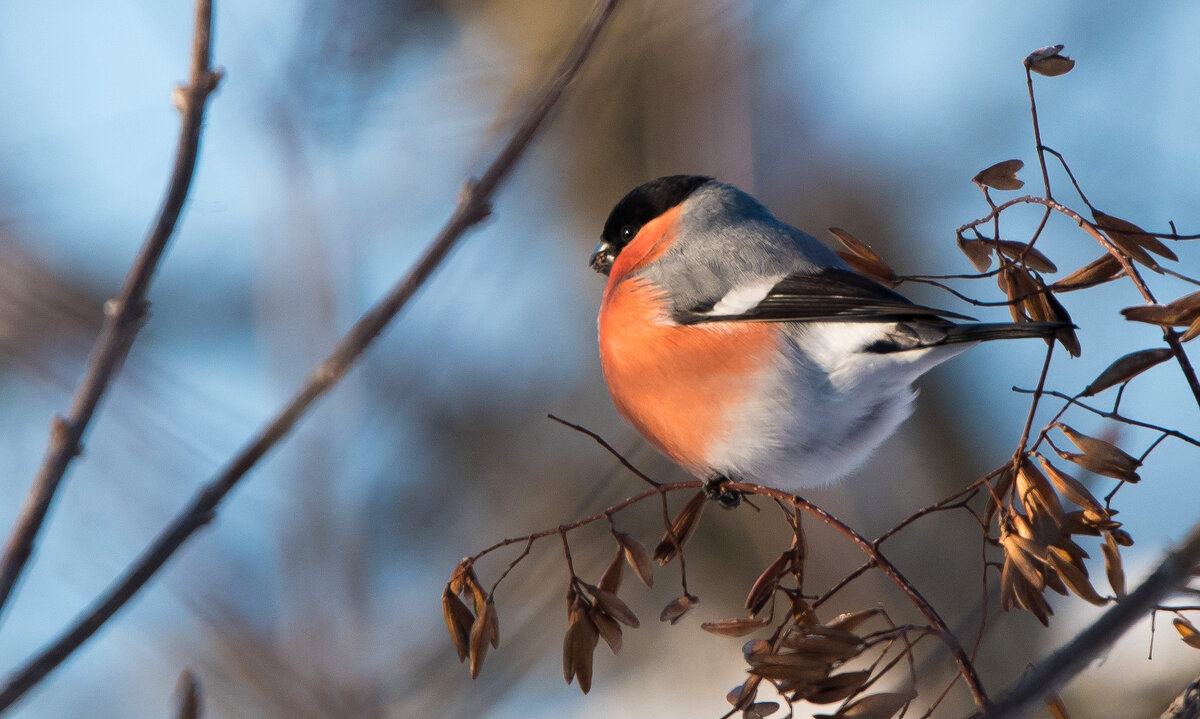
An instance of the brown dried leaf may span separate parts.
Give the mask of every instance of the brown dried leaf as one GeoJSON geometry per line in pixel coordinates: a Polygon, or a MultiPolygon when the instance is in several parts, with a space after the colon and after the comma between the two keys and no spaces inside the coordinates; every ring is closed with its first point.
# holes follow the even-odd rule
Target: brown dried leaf
{"type": "Polygon", "coordinates": [[[813,683],[814,690],[802,697],[805,701],[815,704],[827,704],[842,701],[849,697],[854,695],[870,676],[870,670],[847,672],[835,674],[813,683]]]}
{"type": "Polygon", "coordinates": [[[1185,643],[1194,648],[1200,649],[1200,631],[1188,620],[1182,617],[1177,617],[1173,619],[1173,625],[1185,643]]]}
{"type": "Polygon", "coordinates": [[[597,587],[585,585],[593,597],[597,606],[604,612],[619,622],[633,628],[638,628],[640,624],[639,620],[629,607],[613,593],[597,587]]]}
{"type": "Polygon", "coordinates": [[[1056,693],[1052,692],[1045,697],[1045,703],[1053,718],[1054,719],[1070,719],[1064,703],[1060,696],[1056,693]]]}
{"type": "Polygon", "coordinates": [[[1025,66],[1035,73],[1049,77],[1061,76],[1069,72],[1076,65],[1074,60],[1060,54],[1064,45],[1055,45],[1038,49],[1026,57],[1024,61],[1025,66]]]}
{"type": "Polygon", "coordinates": [[[859,626],[867,620],[882,613],[882,609],[878,608],[872,608],[840,614],[825,625],[830,628],[843,630],[847,632],[852,632],[859,626]]]}
{"type": "Polygon", "coordinates": [[[699,602],[699,598],[693,595],[686,594],[677,598],[666,605],[660,614],[660,621],[668,621],[673,625],[699,602]]]}
{"type": "Polygon", "coordinates": [[[957,244],[959,248],[968,259],[978,272],[985,272],[989,270],[991,265],[991,256],[992,246],[988,243],[981,240],[968,240],[960,236],[957,240],[957,244]]]}
{"type": "Polygon", "coordinates": [[[1105,562],[1106,573],[1111,587],[1118,598],[1125,596],[1125,576],[1118,546],[1112,534],[1106,533],[1105,542],[1101,547],[1105,562]]]}
{"type": "Polygon", "coordinates": [[[589,615],[596,627],[601,638],[607,643],[614,655],[620,652],[623,644],[622,631],[620,625],[609,615],[595,607],[591,608],[589,615]]]}
{"type": "Polygon", "coordinates": [[[1118,259],[1109,253],[1105,254],[1076,271],[1054,283],[1051,287],[1055,292],[1062,292],[1083,289],[1114,280],[1124,271],[1118,259]]]}
{"type": "Polygon", "coordinates": [[[444,591],[442,600],[444,619],[457,653],[459,662],[464,661],[468,654],[470,632],[475,620],[474,616],[470,610],[452,590],[448,584],[444,591]]]}
{"type": "Polygon", "coordinates": [[[876,253],[868,246],[860,241],[848,232],[840,228],[832,227],[828,230],[841,244],[847,248],[848,252],[839,251],[835,252],[854,269],[859,272],[872,277],[888,287],[893,287],[897,285],[895,273],[889,265],[876,253]]]}
{"type": "Polygon", "coordinates": [[[648,553],[644,546],[635,538],[623,532],[615,532],[614,534],[625,555],[626,560],[642,582],[648,587],[653,587],[653,567],[648,553]]]}
{"type": "Polygon", "coordinates": [[[1041,272],[1054,273],[1058,271],[1056,265],[1040,251],[1026,243],[1004,240],[995,240],[994,242],[1002,254],[1016,261],[1020,261],[1031,269],[1041,272]]]}
{"type": "Polygon", "coordinates": [[[997,163],[977,173],[972,180],[975,184],[1004,191],[1021,189],[1025,183],[1017,177],[1017,172],[1023,168],[1024,162],[1018,159],[1012,159],[997,163]]]}
{"type": "Polygon", "coordinates": [[[582,603],[578,601],[573,602],[569,615],[569,626],[564,638],[563,657],[564,678],[569,685],[576,677],[580,688],[585,695],[590,691],[593,665],[593,652],[599,641],[599,632],[582,603]]]}
{"type": "Polygon", "coordinates": [[[679,548],[686,544],[695,531],[700,517],[708,501],[703,491],[699,491],[691,498],[674,519],[671,526],[671,531],[665,533],[663,538],[655,549],[653,557],[661,566],[666,564],[674,558],[678,552],[679,548]],[[672,539],[672,534],[678,542],[679,546],[672,539]]]}
{"type": "Polygon", "coordinates": [[[624,563],[624,551],[618,546],[614,559],[612,560],[599,580],[598,587],[606,591],[614,594],[619,590],[622,579],[624,563]]]}
{"type": "Polygon", "coordinates": [[[745,619],[736,617],[724,619],[716,622],[709,622],[701,624],[701,629],[708,632],[722,636],[733,637],[741,637],[767,626],[767,619],[745,619]]]}
{"type": "Polygon", "coordinates": [[[1174,353],[1168,348],[1155,348],[1129,353],[1118,359],[1111,364],[1084,389],[1081,396],[1087,397],[1092,396],[1108,388],[1126,382],[1141,373],[1172,357],[1174,353]]]}
{"type": "Polygon", "coordinates": [[[916,693],[912,691],[904,692],[883,693],[866,696],[845,707],[833,715],[814,715],[814,719],[888,719],[897,713],[916,697],[916,693]]]}
{"type": "Polygon", "coordinates": [[[1070,455],[1066,453],[1059,453],[1062,457],[1096,473],[1133,483],[1141,480],[1136,470],[1140,463],[1134,458],[1109,442],[1083,434],[1060,422],[1056,424],[1082,452],[1082,455],[1070,455]]]}
{"type": "Polygon", "coordinates": [[[793,556],[792,551],[788,550],[780,555],[759,575],[748,594],[745,603],[746,608],[753,614],[757,614],[767,604],[783,576],[791,567],[793,556]]]}

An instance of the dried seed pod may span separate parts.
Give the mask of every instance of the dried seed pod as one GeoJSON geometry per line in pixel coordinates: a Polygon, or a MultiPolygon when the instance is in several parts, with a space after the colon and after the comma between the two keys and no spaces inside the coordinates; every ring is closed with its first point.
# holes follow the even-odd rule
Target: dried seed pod
{"type": "Polygon", "coordinates": [[[906,706],[917,696],[914,691],[902,692],[883,693],[866,696],[848,705],[833,715],[814,715],[814,719],[889,719],[906,706]]]}
{"type": "Polygon", "coordinates": [[[889,265],[876,253],[868,246],[843,229],[830,226],[829,231],[849,252],[837,251],[836,253],[854,269],[859,272],[875,279],[886,286],[894,288],[897,284],[895,273],[889,265]]]}
{"type": "Polygon", "coordinates": [[[1021,461],[1017,474],[1017,490],[1019,498],[1031,515],[1043,514],[1052,520],[1055,526],[1061,526],[1064,520],[1063,509],[1056,493],[1050,483],[1026,455],[1021,461]]]}
{"type": "Polygon", "coordinates": [[[991,490],[985,512],[985,523],[990,524],[992,518],[996,511],[999,507],[998,500],[1003,501],[1010,491],[1015,480],[1015,473],[1013,472],[1011,464],[1006,464],[1000,471],[991,490]]]}
{"type": "Polygon", "coordinates": [[[1187,342],[1200,335],[1200,316],[1192,322],[1192,323],[1180,337],[1181,342],[1187,342]]]}
{"type": "Polygon", "coordinates": [[[1118,527],[1114,527],[1108,531],[1117,545],[1125,547],[1133,546],[1134,540],[1128,532],[1118,527]]]}
{"type": "Polygon", "coordinates": [[[1102,606],[1108,602],[1098,594],[1090,582],[1085,568],[1081,565],[1076,564],[1068,553],[1057,547],[1051,546],[1049,550],[1049,557],[1057,574],[1074,593],[1086,601],[1094,605],[1102,606]]]}
{"type": "Polygon", "coordinates": [[[878,608],[870,608],[841,614],[826,624],[827,627],[852,632],[859,626],[870,618],[882,614],[882,609],[878,608]]]}
{"type": "Polygon", "coordinates": [[[743,712],[743,719],[764,719],[779,710],[780,705],[775,702],[757,702],[747,707],[743,712]]]}
{"type": "Polygon", "coordinates": [[[1112,363],[1083,390],[1082,396],[1092,396],[1110,387],[1127,382],[1139,374],[1174,356],[1172,350],[1168,348],[1153,348],[1126,354],[1112,363]]]}
{"type": "Polygon", "coordinates": [[[1177,255],[1171,250],[1155,235],[1144,230],[1131,222],[1094,210],[1093,215],[1099,228],[1107,235],[1116,242],[1114,235],[1121,235],[1127,242],[1131,243],[1172,261],[1178,261],[1177,255]]]}
{"type": "Polygon", "coordinates": [[[988,243],[981,240],[970,240],[959,236],[956,241],[959,248],[968,259],[978,272],[986,272],[990,269],[991,263],[991,256],[992,246],[988,243]]]}
{"type": "Polygon", "coordinates": [[[459,662],[464,661],[468,654],[470,632],[475,621],[475,617],[448,584],[443,594],[442,602],[444,619],[457,653],[459,662]]]}
{"type": "Polygon", "coordinates": [[[578,679],[578,685],[585,695],[589,692],[591,686],[594,650],[599,640],[599,631],[591,619],[586,605],[577,597],[570,604],[568,628],[564,638],[563,653],[564,678],[569,685],[573,679],[578,679]]]}
{"type": "Polygon", "coordinates": [[[726,699],[736,708],[740,709],[750,706],[754,701],[757,695],[758,688],[762,680],[761,677],[751,675],[743,684],[736,687],[727,694],[726,699]]]}
{"type": "Polygon", "coordinates": [[[1006,559],[1005,566],[1012,565],[1025,579],[1028,584],[1038,592],[1044,588],[1045,580],[1042,571],[1045,562],[1044,557],[1045,549],[1039,546],[1031,539],[1012,533],[1002,533],[999,542],[1004,550],[1006,559]]]}
{"type": "Polygon", "coordinates": [[[767,604],[782,578],[792,565],[793,553],[789,550],[778,556],[757,578],[746,598],[745,606],[752,614],[756,614],[767,604]]]}
{"type": "Polygon", "coordinates": [[[1002,191],[1016,190],[1024,187],[1024,182],[1017,177],[1017,172],[1023,168],[1024,162],[1018,159],[1012,159],[997,163],[979,172],[972,178],[972,182],[979,185],[1002,191]]]}
{"type": "Polygon", "coordinates": [[[466,587],[467,575],[469,572],[473,578],[472,559],[465,556],[455,567],[448,585],[449,590],[455,594],[462,594],[466,587]]]}
{"type": "Polygon", "coordinates": [[[469,638],[469,664],[470,674],[473,679],[477,677],[487,652],[489,643],[498,646],[498,626],[493,628],[493,621],[498,622],[493,603],[488,601],[485,611],[477,616],[471,628],[469,638]]]}
{"type": "Polygon", "coordinates": [[[1045,697],[1045,702],[1048,709],[1054,719],[1070,719],[1066,708],[1062,698],[1056,693],[1052,692],[1045,697]]]}
{"type": "Polygon", "coordinates": [[[614,535],[625,555],[626,560],[642,582],[648,587],[653,587],[653,567],[648,553],[644,546],[635,538],[623,532],[615,532],[614,535]]]}
{"type": "Polygon", "coordinates": [[[639,620],[629,607],[613,593],[600,588],[585,584],[585,586],[594,599],[595,603],[602,611],[621,623],[632,628],[636,628],[640,626],[639,620]]]}
{"type": "Polygon", "coordinates": [[[827,704],[842,701],[854,695],[867,680],[870,676],[870,672],[865,670],[850,672],[835,674],[813,683],[813,690],[802,698],[806,701],[815,704],[827,704]]]}
{"type": "Polygon", "coordinates": [[[1100,536],[1100,530],[1085,519],[1085,512],[1081,510],[1065,513],[1063,529],[1066,534],[1072,535],[1095,536],[1100,536]]]}
{"type": "MultiPolygon", "coordinates": [[[[1069,501],[1085,509],[1102,510],[1102,506],[1087,488],[1080,482],[1051,464],[1044,456],[1037,454],[1038,459],[1054,487],[1069,501]]],[[[1065,514],[1061,523],[1065,522],[1065,514]]]]}
{"type": "Polygon", "coordinates": [[[1060,44],[1041,48],[1029,54],[1024,61],[1024,65],[1030,70],[1038,74],[1049,77],[1061,76],[1069,72],[1076,65],[1074,60],[1060,54],[1064,46],[1060,44]]]}
{"type": "Polygon", "coordinates": [[[767,680],[778,681],[786,681],[807,683],[827,677],[831,669],[830,663],[815,660],[793,654],[758,654],[749,658],[750,672],[767,680]]]}
{"type": "Polygon", "coordinates": [[[677,623],[679,619],[692,609],[695,605],[699,603],[699,598],[693,595],[686,594],[673,600],[665,606],[660,614],[660,621],[667,621],[673,624],[677,623]]]}
{"type": "Polygon", "coordinates": [[[1051,285],[1051,289],[1056,292],[1064,292],[1088,288],[1117,279],[1124,272],[1119,260],[1111,254],[1107,253],[1051,285]]]}
{"type": "Polygon", "coordinates": [[[1200,631],[1188,620],[1182,617],[1177,617],[1173,619],[1173,625],[1185,643],[1194,648],[1200,649],[1200,631]]]}
{"type": "Polygon", "coordinates": [[[1164,327],[1180,326],[1189,327],[1193,320],[1189,311],[1162,305],[1139,305],[1122,309],[1121,313],[1127,320],[1157,325],[1164,327]]]}
{"type": "Polygon", "coordinates": [[[589,615],[596,627],[601,638],[607,643],[614,655],[618,653],[623,646],[622,630],[619,624],[608,614],[593,606],[589,611],[589,615]]]}
{"type": "Polygon", "coordinates": [[[701,629],[708,632],[722,636],[735,637],[744,636],[764,627],[768,624],[766,619],[745,619],[736,617],[724,619],[716,622],[709,622],[701,624],[701,629]]]}
{"type": "Polygon", "coordinates": [[[1179,259],[1155,237],[1134,224],[1094,209],[1092,213],[1097,228],[1125,255],[1161,274],[1163,270],[1147,251],[1148,250],[1172,260],[1179,259]]]}
{"type": "Polygon", "coordinates": [[[1060,301],[1052,293],[1044,289],[1042,295],[1050,310],[1051,315],[1055,321],[1062,323],[1055,333],[1055,338],[1072,357],[1079,357],[1081,353],[1081,347],[1072,318],[1060,301]]]}
{"type": "Polygon", "coordinates": [[[670,531],[666,532],[663,538],[655,549],[653,557],[661,566],[666,564],[674,558],[682,546],[686,544],[695,531],[700,517],[707,502],[706,494],[701,491],[696,493],[679,512],[672,522],[670,531]]]}
{"type": "Polygon", "coordinates": [[[1015,322],[1029,321],[1028,304],[1029,300],[1037,295],[1040,289],[1039,283],[1024,269],[1016,265],[1009,264],[1003,267],[997,275],[997,283],[1001,290],[1005,292],[1008,298],[1010,314],[1015,322]]]}
{"type": "Polygon", "coordinates": [[[857,656],[863,652],[863,646],[861,640],[854,636],[850,642],[843,639],[817,635],[799,636],[792,634],[783,640],[782,645],[800,655],[819,661],[828,662],[842,662],[857,656]]]}
{"type": "Polygon", "coordinates": [[[1105,542],[1101,547],[1105,562],[1106,573],[1111,587],[1118,598],[1125,596],[1125,576],[1118,546],[1112,534],[1106,533],[1105,542]]]}
{"type": "Polygon", "coordinates": [[[614,558],[610,563],[603,574],[598,584],[599,588],[614,594],[619,590],[622,579],[623,571],[623,567],[625,562],[623,550],[618,546],[616,554],[614,558]]]}
{"type": "Polygon", "coordinates": [[[1039,272],[1054,273],[1058,271],[1056,265],[1040,251],[1027,243],[1005,240],[995,240],[993,241],[1000,253],[1011,259],[1022,263],[1029,268],[1039,272]]]}
{"type": "Polygon", "coordinates": [[[1140,478],[1136,471],[1140,463],[1134,458],[1109,442],[1083,434],[1060,422],[1056,424],[1082,452],[1081,456],[1059,452],[1060,457],[1073,462],[1093,472],[1132,483],[1138,482],[1140,478]]]}

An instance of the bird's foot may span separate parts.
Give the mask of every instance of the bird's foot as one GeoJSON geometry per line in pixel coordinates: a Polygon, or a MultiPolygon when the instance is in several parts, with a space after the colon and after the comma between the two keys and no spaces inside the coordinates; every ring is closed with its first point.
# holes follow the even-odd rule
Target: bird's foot
{"type": "Polygon", "coordinates": [[[703,490],[707,498],[716,502],[726,509],[735,509],[740,505],[742,498],[742,493],[730,489],[731,479],[719,474],[714,474],[704,480],[703,490]]]}

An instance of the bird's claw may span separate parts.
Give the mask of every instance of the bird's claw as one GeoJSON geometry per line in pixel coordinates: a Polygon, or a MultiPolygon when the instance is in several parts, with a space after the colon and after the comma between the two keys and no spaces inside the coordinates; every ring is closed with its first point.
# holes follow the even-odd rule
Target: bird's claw
{"type": "Polygon", "coordinates": [[[725,509],[735,509],[741,504],[742,494],[730,488],[731,481],[727,477],[720,475],[712,475],[704,481],[703,490],[707,498],[716,502],[725,509]]]}

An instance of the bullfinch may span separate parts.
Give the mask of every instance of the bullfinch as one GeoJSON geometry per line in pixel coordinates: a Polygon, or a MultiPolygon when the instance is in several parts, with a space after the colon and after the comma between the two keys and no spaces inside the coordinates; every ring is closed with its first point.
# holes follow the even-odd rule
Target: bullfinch
{"type": "Polygon", "coordinates": [[[674,175],[647,182],[626,194],[611,211],[589,265],[607,278],[598,318],[599,351],[605,378],[618,413],[662,453],[705,482],[711,497],[729,500],[725,480],[753,483],[790,492],[831,482],[853,471],[912,412],[913,381],[925,372],[983,340],[1053,336],[1062,325],[1053,323],[954,323],[972,318],[919,305],[851,269],[839,256],[811,236],[779,220],[751,196],[734,187],[703,176],[674,175]]]}

